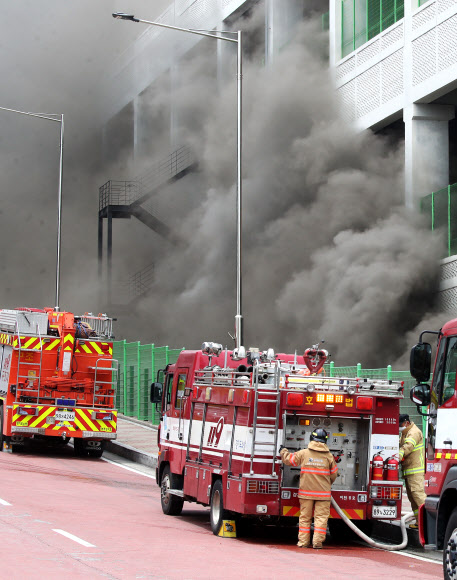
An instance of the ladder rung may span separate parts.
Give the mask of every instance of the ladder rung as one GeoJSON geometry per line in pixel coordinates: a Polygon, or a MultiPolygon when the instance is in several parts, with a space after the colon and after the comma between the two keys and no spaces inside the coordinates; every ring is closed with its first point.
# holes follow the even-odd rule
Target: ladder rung
{"type": "Polygon", "coordinates": [[[264,417],[260,416],[260,418],[258,415],[257,420],[268,420],[275,421],[275,418],[273,417],[264,417]]]}
{"type": "Polygon", "coordinates": [[[21,348],[17,348],[17,349],[20,353],[23,352],[35,352],[37,353],[42,352],[42,349],[33,349],[21,348]]]}
{"type": "Polygon", "coordinates": [[[20,361],[20,366],[24,365],[39,366],[39,363],[35,362],[28,362],[20,361]]]}
{"type": "Polygon", "coordinates": [[[270,429],[276,426],[273,424],[256,424],[255,427],[258,428],[266,428],[270,429]]]}
{"type": "Polygon", "coordinates": [[[275,446],[273,442],[268,442],[254,441],[254,446],[259,445],[275,446]]]}

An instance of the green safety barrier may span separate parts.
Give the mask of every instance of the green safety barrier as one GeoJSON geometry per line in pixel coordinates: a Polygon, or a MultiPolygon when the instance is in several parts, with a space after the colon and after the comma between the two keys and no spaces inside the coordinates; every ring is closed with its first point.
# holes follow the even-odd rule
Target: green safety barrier
{"type": "MultiPolygon", "coordinates": [[[[160,410],[156,409],[156,405],[150,402],[150,384],[156,380],[158,371],[165,368],[167,364],[175,363],[182,349],[171,349],[167,346],[157,347],[153,344],[142,345],[138,342],[128,342],[124,340],[113,342],[113,358],[119,361],[119,372],[116,397],[116,407],[118,411],[128,417],[132,417],[158,424],[160,419],[160,410]]],[[[400,412],[409,414],[414,422],[425,429],[425,420],[417,411],[416,406],[409,400],[409,390],[416,383],[408,371],[394,371],[390,365],[384,368],[374,369],[363,369],[361,365],[336,367],[333,361],[323,366],[326,376],[337,376],[351,378],[363,377],[370,379],[405,381],[405,398],[400,400],[400,412]]]]}
{"type": "MultiPolygon", "coordinates": [[[[425,433],[426,423],[426,418],[420,415],[415,404],[410,400],[409,395],[410,390],[417,382],[408,371],[394,371],[390,365],[384,368],[374,369],[363,369],[360,363],[354,366],[346,366],[336,367],[333,361],[328,364],[324,365],[324,371],[327,376],[335,377],[339,376],[341,377],[354,378],[361,377],[376,380],[390,380],[404,382],[404,398],[400,400],[400,413],[407,413],[417,426],[422,428],[423,433],[425,433]]],[[[421,409],[424,413],[426,408],[421,409]]]]}
{"type": "Polygon", "coordinates": [[[150,389],[151,383],[155,382],[158,371],[165,368],[167,364],[173,364],[177,359],[182,349],[171,349],[167,346],[157,347],[153,344],[142,345],[138,342],[128,342],[125,340],[113,342],[113,358],[119,361],[119,372],[116,397],[116,406],[118,411],[129,417],[133,417],[146,421],[150,421],[154,424],[158,424],[160,417],[160,411],[156,410],[156,406],[150,402],[150,389]]]}
{"type": "Polygon", "coordinates": [[[457,253],[457,184],[453,184],[442,189],[427,195],[421,199],[420,204],[421,213],[427,218],[428,224],[432,231],[438,230],[446,232],[446,258],[457,253]]]}

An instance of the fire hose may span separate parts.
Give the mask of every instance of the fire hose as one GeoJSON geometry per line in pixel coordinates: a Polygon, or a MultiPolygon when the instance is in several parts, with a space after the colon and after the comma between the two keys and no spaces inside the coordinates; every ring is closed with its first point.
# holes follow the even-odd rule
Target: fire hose
{"type": "Polygon", "coordinates": [[[338,505],[333,497],[331,497],[331,502],[336,511],[343,521],[363,540],[371,546],[390,551],[396,551],[404,549],[408,545],[408,540],[406,528],[406,521],[414,517],[414,512],[409,512],[400,518],[400,525],[402,536],[402,543],[397,545],[380,543],[375,541],[360,530],[344,513],[338,505]]]}

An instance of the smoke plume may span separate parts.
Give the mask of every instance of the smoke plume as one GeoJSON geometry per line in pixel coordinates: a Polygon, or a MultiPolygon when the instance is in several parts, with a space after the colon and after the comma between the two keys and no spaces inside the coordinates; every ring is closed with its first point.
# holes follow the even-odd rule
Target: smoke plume
{"type": "MultiPolygon", "coordinates": [[[[394,144],[370,132],[357,133],[340,119],[326,56],[328,40],[312,18],[297,29],[296,40],[283,47],[271,66],[263,67],[262,9],[233,25],[245,31],[243,159],[243,308],[245,345],[299,352],[323,338],[336,363],[382,366],[402,358],[424,318],[446,319],[435,310],[440,242],[426,231],[418,217],[403,208],[402,142],[394,144]]],[[[197,349],[205,339],[233,346],[227,332],[233,333],[235,309],[236,62],[234,53],[227,61],[226,80],[217,77],[214,40],[203,39],[180,66],[173,90],[176,129],[181,142],[191,145],[199,162],[198,171],[161,190],[147,205],[151,212],[166,223],[183,242],[176,247],[133,220],[117,220],[114,226],[114,279],[120,279],[154,261],[154,283],[151,292],[125,310],[114,308],[107,313],[118,318],[116,337],[197,349]]],[[[98,187],[108,179],[131,179],[148,169],[152,157],[165,156],[171,146],[162,115],[169,105],[170,78],[155,82],[149,105],[157,117],[142,162],[127,155],[102,168],[97,85],[107,66],[142,29],[112,20],[110,12],[124,8],[148,16],[151,3],[141,0],[120,3],[79,0],[69,8],[54,0],[19,0],[3,8],[1,44],[11,57],[3,60],[0,106],[29,111],[66,113],[63,206],[61,308],[81,312],[103,308],[106,287],[97,284],[97,241],[98,187]]],[[[55,233],[57,213],[58,125],[2,112],[0,233],[2,244],[0,307],[53,305],[55,282],[55,233]]]]}

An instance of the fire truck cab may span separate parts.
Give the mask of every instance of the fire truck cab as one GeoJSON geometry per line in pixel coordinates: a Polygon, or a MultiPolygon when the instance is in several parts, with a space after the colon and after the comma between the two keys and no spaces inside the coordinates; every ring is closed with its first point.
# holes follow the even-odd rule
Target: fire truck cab
{"type": "MultiPolygon", "coordinates": [[[[248,518],[274,523],[299,515],[298,489],[300,470],[292,466],[283,466],[279,456],[280,445],[294,451],[306,447],[313,429],[323,427],[329,434],[328,446],[338,462],[338,477],[332,488],[332,495],[346,515],[360,524],[377,519],[399,519],[401,511],[402,484],[398,479],[398,470],[387,470],[387,462],[398,453],[398,427],[399,401],[403,396],[403,384],[397,382],[325,376],[322,367],[327,355],[317,349],[311,351],[314,366],[309,364],[309,351],[303,356],[274,353],[272,349],[262,352],[257,349],[228,351],[213,343],[204,343],[201,351],[182,351],[176,363],[165,368],[163,382],[152,384],[151,401],[161,404],[162,413],[159,429],[159,460],[157,470],[157,482],[160,488],[163,513],[174,515],[181,513],[185,501],[210,506],[210,520],[213,533],[220,536],[224,520],[234,520],[239,524],[248,518]],[[381,468],[372,466],[372,457],[381,457],[381,468]]],[[[332,524],[341,523],[338,514],[332,509],[332,524]]]]}
{"type": "Polygon", "coordinates": [[[427,495],[426,501],[419,509],[419,537],[422,545],[429,549],[443,549],[444,578],[455,578],[457,566],[457,405],[456,383],[457,363],[457,318],[446,323],[440,331],[424,331],[420,336],[420,342],[414,346],[411,352],[411,373],[418,383],[410,392],[410,398],[418,407],[419,413],[424,414],[419,408],[426,406],[425,459],[425,491],[427,495]],[[432,379],[430,384],[432,346],[422,340],[424,334],[434,334],[438,337],[437,351],[432,379]]]}

